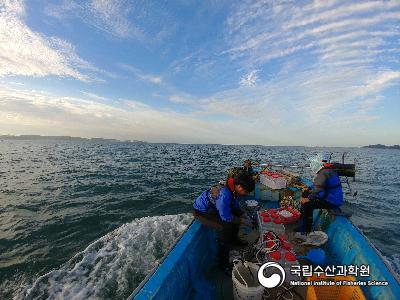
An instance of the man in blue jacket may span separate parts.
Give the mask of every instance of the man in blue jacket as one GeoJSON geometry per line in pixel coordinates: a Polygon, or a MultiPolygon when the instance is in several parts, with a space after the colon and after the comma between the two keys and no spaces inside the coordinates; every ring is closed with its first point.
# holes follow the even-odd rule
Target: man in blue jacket
{"type": "Polygon", "coordinates": [[[193,205],[194,211],[194,215],[203,225],[214,228],[218,231],[220,240],[226,243],[233,244],[241,243],[237,240],[237,235],[239,224],[246,223],[247,219],[243,217],[244,213],[239,207],[238,198],[240,196],[244,196],[253,191],[255,185],[254,180],[251,175],[246,172],[241,172],[233,178],[228,178],[228,179],[225,185],[217,185],[203,192],[195,201],[193,205]]]}
{"type": "Polygon", "coordinates": [[[193,205],[193,216],[197,219],[205,226],[213,228],[217,230],[219,242],[219,248],[220,266],[224,269],[228,266],[229,252],[231,248],[247,245],[238,239],[239,224],[245,224],[248,222],[239,206],[238,197],[246,195],[254,190],[255,183],[253,178],[248,172],[241,172],[233,177],[228,179],[225,185],[217,185],[203,192],[195,201],[193,205]]]}
{"type": "Polygon", "coordinates": [[[330,159],[330,153],[324,153],[326,152],[318,154],[313,160],[312,158],[310,165],[311,169],[316,175],[314,179],[312,189],[303,192],[303,197],[300,202],[301,202],[302,227],[300,231],[307,233],[311,232],[313,220],[313,210],[322,208],[329,209],[336,208],[343,204],[343,194],[341,182],[336,172],[331,168],[330,159]]]}

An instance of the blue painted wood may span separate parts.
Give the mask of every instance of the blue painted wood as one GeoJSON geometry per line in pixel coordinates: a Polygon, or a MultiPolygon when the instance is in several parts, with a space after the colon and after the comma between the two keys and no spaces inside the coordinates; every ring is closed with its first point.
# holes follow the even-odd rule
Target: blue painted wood
{"type": "Polygon", "coordinates": [[[400,299],[400,285],[398,277],[391,269],[380,253],[366,237],[361,232],[354,224],[344,217],[336,217],[328,228],[327,233],[329,237],[328,246],[328,251],[334,255],[336,263],[340,265],[370,265],[370,277],[362,277],[360,276],[356,279],[363,280],[388,281],[389,286],[376,286],[362,287],[364,293],[367,299],[387,300],[394,299],[392,300],[400,299]]]}
{"type": "Polygon", "coordinates": [[[147,299],[214,299],[215,287],[213,282],[208,281],[204,276],[206,269],[216,264],[216,256],[217,246],[215,232],[212,230],[201,225],[198,221],[194,221],[187,231],[168,254],[163,262],[141,288],[128,299],[142,300],[147,299]]]}

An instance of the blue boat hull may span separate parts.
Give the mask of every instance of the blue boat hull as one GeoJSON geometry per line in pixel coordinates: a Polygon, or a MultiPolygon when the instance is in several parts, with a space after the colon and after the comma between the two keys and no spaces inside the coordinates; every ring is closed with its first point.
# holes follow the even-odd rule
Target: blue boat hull
{"type": "Polygon", "coordinates": [[[216,264],[217,249],[216,248],[216,236],[214,231],[201,225],[197,220],[193,222],[167,255],[164,260],[142,283],[135,291],[129,299],[141,300],[148,299],[214,299],[215,287],[210,282],[205,279],[204,275],[209,267],[216,264]]]}
{"type": "Polygon", "coordinates": [[[354,224],[344,217],[336,217],[326,230],[329,237],[328,245],[328,252],[333,253],[336,257],[336,263],[340,265],[370,265],[370,276],[357,278],[364,281],[367,280],[384,281],[388,281],[388,286],[373,286],[361,287],[367,299],[377,299],[381,300],[392,299],[400,299],[400,287],[398,275],[393,272],[390,267],[379,252],[354,224]]]}

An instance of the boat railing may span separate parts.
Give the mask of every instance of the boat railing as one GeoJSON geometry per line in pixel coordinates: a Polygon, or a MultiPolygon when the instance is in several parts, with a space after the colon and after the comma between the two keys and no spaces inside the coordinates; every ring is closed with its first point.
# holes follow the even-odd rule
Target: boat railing
{"type": "Polygon", "coordinates": [[[162,263],[163,263],[170,253],[182,238],[188,230],[193,223],[194,219],[191,222],[181,234],[174,242],[169,249],[164,255],[147,275],[135,289],[132,293],[127,299],[132,300],[143,287],[151,277],[157,270],[162,263]]]}

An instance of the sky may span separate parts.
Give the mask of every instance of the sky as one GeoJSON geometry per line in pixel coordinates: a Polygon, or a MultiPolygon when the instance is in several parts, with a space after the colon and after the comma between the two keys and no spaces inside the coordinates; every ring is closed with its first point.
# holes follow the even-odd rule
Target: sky
{"type": "Polygon", "coordinates": [[[44,1],[0,0],[0,134],[66,135],[84,137],[97,137],[156,142],[279,145],[324,146],[359,146],[379,143],[391,145],[400,143],[400,1],[272,0],[257,1],[191,0],[159,1],[143,0],[96,0],[80,1],[70,0],[44,1]]]}

